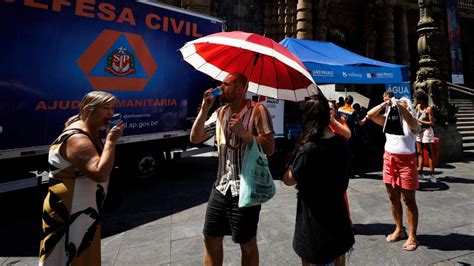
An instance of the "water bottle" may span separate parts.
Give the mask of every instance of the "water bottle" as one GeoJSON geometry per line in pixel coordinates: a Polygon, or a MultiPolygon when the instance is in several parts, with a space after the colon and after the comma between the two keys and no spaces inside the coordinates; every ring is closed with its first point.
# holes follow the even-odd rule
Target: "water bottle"
{"type": "Polygon", "coordinates": [[[211,96],[216,97],[222,94],[223,91],[222,90],[220,87],[217,87],[212,90],[210,95],[213,95],[211,96]]]}
{"type": "Polygon", "coordinates": [[[114,113],[110,120],[109,121],[109,127],[111,128],[117,125],[122,119],[122,114],[120,113],[114,113]]]}

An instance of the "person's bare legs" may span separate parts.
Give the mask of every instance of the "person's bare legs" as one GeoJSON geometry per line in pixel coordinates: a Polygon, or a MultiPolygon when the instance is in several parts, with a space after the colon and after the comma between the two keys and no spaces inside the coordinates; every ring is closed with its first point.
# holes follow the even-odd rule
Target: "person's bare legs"
{"type": "Polygon", "coordinates": [[[416,144],[416,148],[418,160],[417,169],[419,174],[421,175],[422,173],[424,161],[423,149],[423,145],[422,143],[417,141],[416,144]]]}
{"type": "Polygon", "coordinates": [[[427,152],[429,156],[429,162],[430,174],[433,175],[434,175],[434,171],[433,154],[433,143],[426,143],[427,152]]]}
{"type": "Polygon", "coordinates": [[[404,202],[407,208],[406,212],[409,229],[408,239],[405,243],[415,243],[417,239],[416,239],[418,220],[418,212],[415,195],[416,190],[408,190],[402,189],[402,194],[404,202]]]}
{"type": "Polygon", "coordinates": [[[255,236],[247,242],[245,243],[240,244],[241,248],[242,255],[242,259],[241,264],[246,266],[250,266],[255,265],[255,266],[259,265],[259,255],[257,243],[256,238],[256,236],[255,236]]]}
{"type": "Polygon", "coordinates": [[[204,236],[205,249],[204,256],[204,265],[209,266],[223,265],[223,237],[216,237],[204,236]]]}
{"type": "MultiPolygon", "coordinates": [[[[387,241],[390,239],[388,238],[393,238],[394,240],[398,240],[404,236],[403,227],[403,211],[401,203],[401,192],[399,187],[397,187],[393,188],[391,184],[385,184],[386,186],[386,190],[391,203],[391,209],[392,215],[394,219],[395,225],[396,227],[394,232],[388,236],[387,241]]],[[[388,241],[390,242],[394,242],[395,241],[388,241]]]]}

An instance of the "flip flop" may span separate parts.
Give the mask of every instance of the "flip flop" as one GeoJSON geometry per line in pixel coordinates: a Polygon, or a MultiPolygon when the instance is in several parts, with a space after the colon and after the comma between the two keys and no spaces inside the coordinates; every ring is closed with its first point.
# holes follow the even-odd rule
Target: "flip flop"
{"type": "Polygon", "coordinates": [[[405,230],[402,230],[400,234],[401,235],[395,236],[394,233],[390,234],[386,237],[386,241],[389,243],[393,243],[407,238],[407,232],[406,234],[405,230]]]}
{"type": "Polygon", "coordinates": [[[413,242],[409,242],[411,243],[406,242],[403,246],[403,249],[406,251],[412,251],[416,250],[419,245],[419,242],[417,241],[413,242]]]}

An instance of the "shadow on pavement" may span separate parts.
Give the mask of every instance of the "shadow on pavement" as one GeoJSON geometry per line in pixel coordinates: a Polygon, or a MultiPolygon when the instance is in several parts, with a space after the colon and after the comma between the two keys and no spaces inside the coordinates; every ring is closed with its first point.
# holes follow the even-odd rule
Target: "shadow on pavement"
{"type": "Polygon", "coordinates": [[[428,180],[420,180],[419,185],[418,191],[427,191],[425,192],[434,191],[444,191],[449,189],[450,187],[440,179],[437,179],[437,183],[432,183],[428,180]]]}
{"type": "Polygon", "coordinates": [[[421,245],[425,246],[429,249],[434,249],[444,251],[474,251],[474,236],[461,234],[452,233],[448,235],[418,235],[418,239],[421,245]]]}
{"type": "MultiPolygon", "coordinates": [[[[138,180],[131,176],[112,176],[102,222],[102,238],[107,237],[156,220],[201,204],[207,202],[212,184],[215,180],[217,165],[217,159],[213,157],[201,157],[199,158],[188,158],[167,162],[162,167],[160,172],[154,177],[149,180],[138,180]]],[[[21,190],[7,193],[0,193],[1,210],[0,229],[0,257],[36,257],[39,253],[39,245],[42,233],[41,222],[42,204],[47,192],[47,187],[21,190]]]]}
{"type": "Polygon", "coordinates": [[[102,225],[102,238],[106,237],[126,231],[138,226],[153,222],[162,218],[202,204],[207,202],[209,197],[213,182],[214,182],[217,169],[217,158],[211,157],[202,157],[198,158],[184,158],[177,161],[167,161],[156,177],[149,180],[136,180],[128,178],[122,176],[119,184],[115,184],[115,193],[109,193],[109,203],[106,209],[102,225]]]}
{"type": "Polygon", "coordinates": [[[448,169],[455,169],[456,167],[450,164],[444,163],[440,163],[440,165],[435,168],[448,169]]]}
{"type": "Polygon", "coordinates": [[[0,222],[0,257],[24,257],[22,256],[34,257],[39,255],[39,244],[42,232],[41,221],[42,203],[47,191],[46,187],[32,188],[11,192],[0,193],[1,208],[2,212],[0,222]]]}
{"type": "Polygon", "coordinates": [[[391,233],[392,233],[395,228],[394,224],[387,224],[375,223],[373,224],[355,224],[355,234],[358,235],[366,235],[370,236],[375,235],[387,235],[391,233]]]}
{"type": "Polygon", "coordinates": [[[457,183],[470,184],[474,184],[474,180],[470,179],[463,178],[451,176],[447,176],[443,178],[441,178],[439,179],[448,183],[457,183]]]}

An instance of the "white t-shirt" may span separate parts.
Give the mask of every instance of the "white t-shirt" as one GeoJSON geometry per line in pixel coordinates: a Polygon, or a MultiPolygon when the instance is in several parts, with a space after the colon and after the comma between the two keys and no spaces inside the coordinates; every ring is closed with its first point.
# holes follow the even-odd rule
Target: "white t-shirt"
{"type": "Polygon", "coordinates": [[[390,134],[385,134],[386,136],[385,151],[396,154],[412,154],[416,152],[416,135],[409,130],[408,125],[404,119],[402,122],[404,134],[403,136],[390,134]]]}

